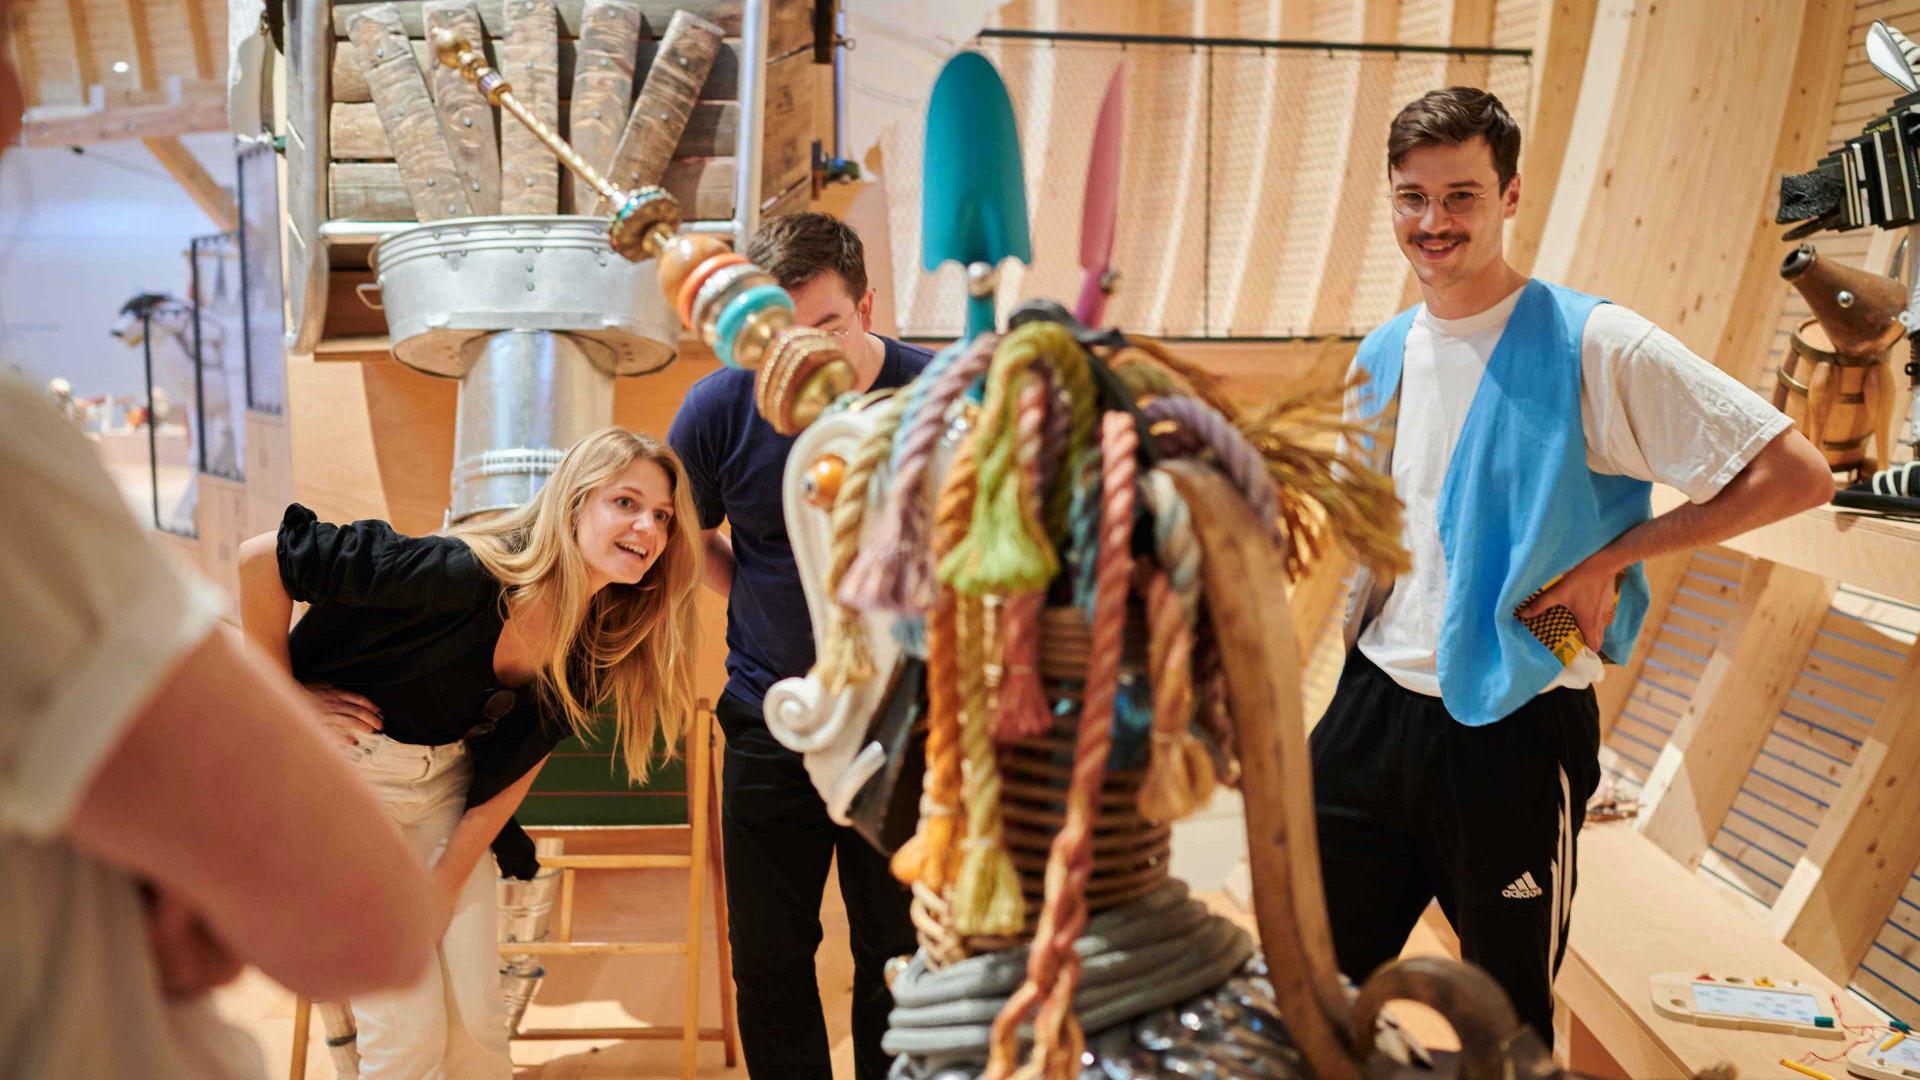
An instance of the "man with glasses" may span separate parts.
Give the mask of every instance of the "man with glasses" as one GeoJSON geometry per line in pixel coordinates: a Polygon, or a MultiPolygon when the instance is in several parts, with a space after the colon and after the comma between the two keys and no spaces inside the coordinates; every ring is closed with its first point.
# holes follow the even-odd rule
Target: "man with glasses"
{"type": "MultiPolygon", "coordinates": [[[[762,718],[763,696],[777,679],[805,675],[815,659],[810,619],[784,520],[780,482],[793,438],[780,436],[755,410],[752,372],[723,367],[690,387],[667,436],[685,466],[706,542],[706,583],[728,599],[728,684],[715,712],[725,734],[722,823],[729,924],[743,1048],[751,1076],[776,1080],[830,1080],[829,1048],[814,964],[822,930],[818,915],[829,865],[837,858],[840,889],[846,905],[854,964],[852,1031],[857,1078],[882,1080],[889,1064],[879,1045],[893,1003],[883,975],[887,959],[914,951],[908,892],[891,876],[885,858],[853,830],[832,822],[798,755],[775,741],[762,718]]],[[[835,334],[855,371],[854,390],[900,387],[926,367],[931,353],[871,332],[875,292],[868,284],[862,241],[847,224],[827,214],[803,213],[770,219],[743,251],[793,295],[797,322],[835,334]]]]}
{"type": "Polygon", "coordinates": [[[1396,237],[1419,282],[1424,302],[1367,335],[1354,364],[1368,378],[1348,399],[1349,418],[1377,418],[1382,426],[1359,449],[1392,478],[1403,504],[1412,571],[1395,579],[1361,575],[1348,600],[1347,663],[1334,699],[1310,737],[1321,856],[1338,961],[1356,981],[1397,955],[1426,905],[1436,897],[1459,936],[1464,957],[1490,971],[1543,1041],[1552,1044],[1552,980],[1564,953],[1582,808],[1599,781],[1597,683],[1604,659],[1627,659],[1649,602],[1643,559],[1711,544],[1829,499],[1833,488],[1822,456],[1766,401],[1630,309],[1523,275],[1503,258],[1503,227],[1520,203],[1519,129],[1493,94],[1459,87],[1435,91],[1405,107],[1389,128],[1387,162],[1396,237]],[[1648,500],[1653,480],[1678,488],[1691,502],[1654,519],[1648,500]]]}

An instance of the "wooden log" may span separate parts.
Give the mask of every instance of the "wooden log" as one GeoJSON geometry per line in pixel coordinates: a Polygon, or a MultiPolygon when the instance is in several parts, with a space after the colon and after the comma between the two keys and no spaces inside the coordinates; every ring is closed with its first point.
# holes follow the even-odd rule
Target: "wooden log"
{"type": "MultiPolygon", "coordinates": [[[[558,132],[558,40],[557,17],[552,0],[507,0],[507,34],[500,48],[501,70],[526,112],[558,132]]],[[[508,214],[552,214],[558,212],[559,160],[524,124],[508,118],[501,132],[501,212],[508,214]]]]}
{"type": "MultiPolygon", "coordinates": [[[[329,166],[329,218],[340,220],[365,221],[413,220],[413,213],[398,165],[392,162],[335,162],[329,166]]],[[[735,159],[730,157],[674,161],[662,179],[662,185],[680,201],[686,220],[723,220],[732,218],[735,159]]]]}
{"type": "Polygon", "coordinates": [[[1739,604],[1722,639],[1702,673],[1687,714],[1678,723],[1644,788],[1637,827],[1684,866],[1695,867],[1721,826],[1795,682],[1829,609],[1834,581],[1812,573],[1756,560],[1748,564],[1741,587],[1739,604]]]}
{"type": "MultiPolygon", "coordinates": [[[[462,183],[477,215],[499,214],[501,203],[501,163],[494,125],[494,110],[474,86],[458,71],[443,64],[434,64],[430,82],[436,109],[462,183]]],[[[423,9],[430,29],[445,28],[454,31],[475,47],[481,47],[484,41],[478,12],[471,0],[427,0],[423,9]]],[[[335,157],[349,157],[336,145],[335,157]]]]}
{"type": "Polygon", "coordinates": [[[472,215],[474,206],[462,186],[444,133],[429,98],[424,78],[415,63],[396,13],[387,5],[360,13],[353,22],[353,33],[363,61],[363,67],[415,215],[421,221],[472,215]]]}
{"type": "Polygon", "coordinates": [[[769,63],[766,74],[767,87],[760,140],[762,169],[761,189],[763,204],[811,175],[813,143],[816,137],[814,126],[814,89],[818,72],[809,55],[802,53],[769,63]]]}
{"type": "Polygon", "coordinates": [[[334,103],[330,109],[330,149],[334,161],[393,161],[393,152],[379,119],[377,108],[370,103],[360,104],[334,103]]]}
{"type": "MultiPolygon", "coordinates": [[[[331,78],[331,101],[346,103],[364,103],[373,100],[360,70],[357,50],[349,40],[332,43],[331,78]]],[[[739,78],[739,42],[727,42],[717,57],[701,95],[703,101],[737,101],[739,78]]],[[[562,38],[559,47],[558,80],[561,87],[571,87],[577,77],[577,41],[572,38],[562,38]]],[[[636,68],[646,70],[658,45],[657,39],[641,39],[636,68]]],[[[411,43],[417,60],[423,72],[430,71],[433,61],[424,39],[412,39],[411,43]]]]}
{"type": "MultiPolygon", "coordinates": [[[[395,158],[372,103],[336,103],[331,106],[332,155],[334,161],[391,161],[395,158]]],[[[737,142],[738,106],[730,102],[703,102],[696,107],[674,156],[675,160],[734,156],[737,142]]]]}
{"type": "MultiPolygon", "coordinates": [[[[676,10],[688,10],[722,26],[728,36],[739,36],[742,24],[743,6],[741,0],[636,0],[644,20],[657,36],[676,10]]],[[[476,0],[486,34],[495,39],[505,38],[513,17],[506,9],[507,0],[476,0]]],[[[559,33],[567,37],[581,37],[587,0],[556,0],[554,5],[559,33]]],[[[419,0],[395,2],[409,36],[425,37],[425,22],[419,0]]],[[[358,11],[379,5],[369,2],[337,4],[334,8],[335,33],[345,38],[347,21],[358,11]]]]}
{"type": "MultiPolygon", "coordinates": [[[[643,33],[657,39],[675,12],[683,10],[719,25],[726,37],[738,39],[742,31],[743,5],[740,0],[638,0],[643,19],[643,33]]],[[[769,57],[781,57],[812,44],[812,3],[808,0],[774,0],[769,17],[769,57]]],[[[587,0],[555,0],[560,35],[567,38],[580,37],[587,0]]],[[[486,34],[496,39],[506,35],[505,0],[476,0],[486,34]]],[[[410,37],[425,37],[424,20],[419,0],[401,0],[394,4],[410,37]]],[[[378,6],[375,2],[342,3],[333,7],[334,36],[346,39],[349,20],[359,11],[378,6]]]]}
{"type": "MultiPolygon", "coordinates": [[[[364,75],[357,46],[350,40],[333,42],[331,58],[331,100],[336,103],[370,103],[373,99],[364,75]]],[[[430,76],[436,64],[424,39],[410,39],[410,46],[424,79],[430,76]]]]}
{"type": "MultiPolygon", "coordinates": [[[[641,19],[640,8],[631,0],[588,0],[583,15],[583,31],[577,47],[581,60],[573,76],[569,114],[569,140],[582,158],[604,174],[609,169],[631,101],[641,19]]],[[[578,214],[602,213],[600,194],[582,178],[572,177],[572,210],[578,214]]]]}
{"type": "Polygon", "coordinates": [[[1237,644],[1223,655],[1230,707],[1239,746],[1257,927],[1276,995],[1294,1040],[1316,1075],[1328,1080],[1354,1080],[1361,1073],[1351,1056],[1351,1015],[1334,956],[1319,857],[1306,738],[1302,718],[1297,656],[1288,609],[1245,587],[1249,581],[1283,580],[1283,559],[1224,475],[1189,460],[1164,464],[1190,509],[1202,552],[1210,616],[1219,639],[1237,644]]]}
{"type": "Polygon", "coordinates": [[[320,339],[327,311],[327,251],[317,232],[327,210],[328,125],[323,105],[330,97],[325,78],[332,35],[324,20],[324,0],[297,0],[286,5],[286,88],[285,143],[286,226],[284,232],[288,316],[286,341],[289,352],[311,352],[320,339]]]}
{"type": "Polygon", "coordinates": [[[803,212],[807,210],[811,201],[811,183],[807,180],[802,180],[783,193],[773,198],[763,209],[762,219],[803,212]]]}
{"type": "Polygon", "coordinates": [[[632,189],[660,182],[721,46],[722,28],[684,10],[674,15],[656,53],[612,159],[608,174],[616,186],[632,189]]]}

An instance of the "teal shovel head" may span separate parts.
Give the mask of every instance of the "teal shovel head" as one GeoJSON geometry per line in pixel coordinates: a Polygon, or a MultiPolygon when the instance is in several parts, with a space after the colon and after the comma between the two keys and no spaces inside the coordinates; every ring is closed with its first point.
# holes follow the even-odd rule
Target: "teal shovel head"
{"type": "Polygon", "coordinates": [[[928,108],[923,161],[922,250],[924,268],[932,272],[947,261],[994,266],[1009,256],[1031,263],[1029,228],[1020,145],[1012,105],[1006,87],[992,63],[979,53],[962,51],[947,62],[934,86],[928,108]]]}

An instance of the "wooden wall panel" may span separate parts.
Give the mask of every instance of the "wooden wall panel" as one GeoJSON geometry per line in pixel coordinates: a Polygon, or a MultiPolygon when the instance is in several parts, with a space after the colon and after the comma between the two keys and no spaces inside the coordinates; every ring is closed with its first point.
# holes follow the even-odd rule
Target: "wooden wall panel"
{"type": "MultiPolygon", "coordinates": [[[[1805,171],[1826,151],[1829,132],[1826,117],[1833,108],[1844,59],[1859,48],[1860,34],[1848,25],[1857,18],[1854,0],[1824,0],[1807,6],[1801,29],[1802,48],[1788,77],[1790,107],[1778,138],[1770,176],[1805,171]]],[[[1785,229],[1762,222],[1754,231],[1745,263],[1731,284],[1737,290],[1735,317],[1729,321],[1714,359],[1721,367],[1770,396],[1773,388],[1764,382],[1778,360],[1768,360],[1773,328],[1789,295],[1799,297],[1778,278],[1779,263],[1790,247],[1779,238],[1785,229]]],[[[1770,219],[1777,195],[1769,190],[1762,208],[1770,219]]],[[[1851,263],[1857,256],[1850,253],[1844,257],[1851,263]]]]}
{"type": "MultiPolygon", "coordinates": [[[[1897,668],[1896,678],[1872,711],[1873,722],[1861,729],[1852,767],[1834,790],[1831,805],[1780,892],[1772,911],[1774,929],[1785,942],[1835,979],[1849,978],[1861,964],[1884,966],[1893,962],[1882,953],[1876,962],[1875,940],[1887,933],[1882,922],[1895,910],[1920,855],[1920,831],[1912,826],[1920,817],[1920,682],[1920,648],[1912,644],[1920,624],[1920,606],[1880,603],[1884,616],[1867,609],[1850,627],[1840,628],[1851,641],[1830,650],[1829,670],[1838,670],[1839,661],[1883,672],[1897,668]]],[[[1841,603],[1858,599],[1843,593],[1841,603]]]]}
{"type": "Polygon", "coordinates": [[[1754,765],[1700,869],[1763,904],[1772,906],[1847,782],[1855,762],[1877,719],[1891,711],[1890,697],[1906,652],[1906,644],[1873,624],[1836,607],[1831,609],[1754,765]]]}
{"type": "Polygon", "coordinates": [[[1743,569],[1739,598],[1719,643],[1702,669],[1685,711],[1647,781],[1637,827],[1676,860],[1688,867],[1697,866],[1726,819],[1743,781],[1769,739],[1771,725],[1806,658],[1825,615],[1835,584],[1828,578],[1776,564],[1752,561],[1743,569]]]}
{"type": "Polygon", "coordinates": [[[1666,747],[1693,696],[1700,675],[1722,637],[1738,601],[1744,559],[1720,550],[1694,552],[1660,620],[1649,619],[1642,629],[1642,647],[1636,650],[1636,669],[1621,673],[1630,690],[1607,734],[1600,754],[1603,768],[1624,793],[1637,795],[1666,747]]]}
{"type": "Polygon", "coordinates": [[[1702,354],[1711,356],[1734,312],[1734,288],[1773,181],[1769,171],[1790,98],[1784,73],[1793,70],[1801,35],[1795,31],[1811,0],[1745,5],[1731,12],[1724,5],[1663,3],[1656,0],[1601,0],[1574,125],[1581,135],[1570,147],[1548,217],[1535,270],[1539,275],[1628,303],[1702,354]]]}
{"type": "Polygon", "coordinates": [[[1851,987],[1894,1016],[1912,1024],[1920,1024],[1920,870],[1909,876],[1893,908],[1851,982],[1851,987]]]}

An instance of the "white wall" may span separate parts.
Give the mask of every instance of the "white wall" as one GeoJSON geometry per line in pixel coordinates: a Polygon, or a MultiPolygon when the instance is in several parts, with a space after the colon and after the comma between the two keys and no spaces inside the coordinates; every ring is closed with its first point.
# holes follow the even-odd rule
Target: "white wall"
{"type": "MultiPolygon", "coordinates": [[[[80,396],[142,393],[144,385],[141,354],[107,335],[123,303],[143,290],[186,295],[189,281],[186,254],[189,239],[219,231],[137,140],[96,144],[80,156],[65,148],[9,148],[0,158],[0,368],[17,367],[42,384],[56,375],[68,378],[80,396]]],[[[216,182],[231,188],[236,168],[232,137],[217,132],[183,138],[216,182]]]]}

